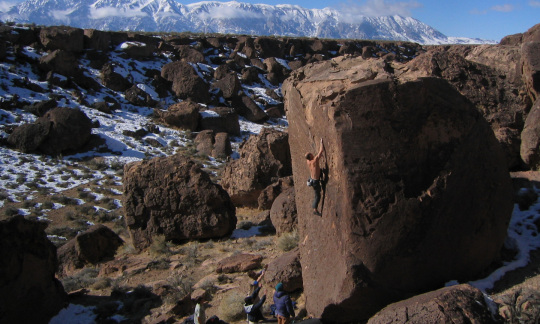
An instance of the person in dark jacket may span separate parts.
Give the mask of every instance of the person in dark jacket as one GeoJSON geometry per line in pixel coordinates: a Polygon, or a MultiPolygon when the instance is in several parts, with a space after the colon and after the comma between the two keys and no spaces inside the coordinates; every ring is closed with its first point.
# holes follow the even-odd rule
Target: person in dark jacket
{"type": "Polygon", "coordinates": [[[261,288],[260,284],[253,292],[251,295],[245,298],[245,302],[244,309],[247,314],[247,319],[249,324],[253,324],[262,321],[267,321],[262,314],[261,308],[264,303],[266,299],[266,290],[263,291],[263,296],[259,301],[255,303],[258,297],[259,292],[261,288]]]}
{"type": "Polygon", "coordinates": [[[289,324],[290,322],[295,316],[293,305],[291,300],[289,296],[283,290],[283,285],[281,282],[276,285],[273,300],[276,307],[275,313],[278,320],[278,324],[289,324]]]}

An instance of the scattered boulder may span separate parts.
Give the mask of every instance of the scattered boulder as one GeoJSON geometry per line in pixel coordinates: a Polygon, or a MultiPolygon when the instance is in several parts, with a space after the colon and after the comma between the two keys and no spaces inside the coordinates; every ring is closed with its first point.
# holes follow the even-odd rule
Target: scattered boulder
{"type": "Polygon", "coordinates": [[[189,101],[183,101],[169,106],[167,110],[163,111],[159,109],[154,109],[154,112],[161,122],[167,125],[193,131],[197,130],[199,123],[200,116],[199,113],[202,107],[198,104],[194,102],[187,100],[189,101]]]}
{"type": "Polygon", "coordinates": [[[210,86],[200,77],[189,63],[182,61],[177,61],[175,62],[169,63],[163,66],[161,72],[161,76],[166,80],[172,82],[172,91],[178,98],[183,99],[190,98],[197,102],[207,102],[209,97],[208,91],[210,86]]]}
{"type": "Polygon", "coordinates": [[[24,110],[29,112],[38,117],[40,117],[50,110],[57,107],[57,101],[53,99],[48,99],[50,100],[45,100],[28,105],[22,108],[24,109],[24,110]]]}
{"type": "Polygon", "coordinates": [[[283,66],[276,58],[272,57],[264,60],[263,63],[265,65],[268,72],[266,77],[268,81],[274,85],[278,85],[282,83],[288,76],[289,72],[287,67],[283,66]]]}
{"type": "Polygon", "coordinates": [[[57,50],[61,50],[78,53],[83,51],[84,47],[84,32],[82,29],[69,27],[65,26],[53,26],[51,27],[47,27],[41,28],[39,35],[40,40],[42,45],[48,50],[53,51],[57,50]]]}
{"type": "Polygon", "coordinates": [[[384,60],[341,57],[294,71],[283,87],[289,130],[289,140],[295,186],[303,280],[307,311],[317,317],[338,322],[365,320],[389,303],[416,294],[435,289],[452,279],[465,280],[474,278],[496,260],[506,237],[507,227],[513,208],[511,183],[504,154],[489,125],[475,107],[446,80],[414,76],[414,72],[394,61],[392,70],[384,60]],[[316,217],[310,214],[313,191],[304,184],[309,175],[304,156],[306,150],[321,138],[325,139],[326,153],[321,162],[328,175],[319,207],[323,217],[316,217]],[[328,267],[322,260],[332,260],[334,266],[328,267]],[[408,70],[399,76],[391,72],[408,70]],[[325,282],[326,289],[320,290],[320,282],[325,282]]]}
{"type": "Polygon", "coordinates": [[[40,58],[40,69],[46,72],[50,71],[66,76],[72,76],[76,75],[79,69],[78,65],[78,61],[73,53],[65,50],[57,50],[40,58]]]}
{"type": "Polygon", "coordinates": [[[222,94],[225,99],[229,99],[233,97],[238,95],[241,90],[241,84],[235,72],[229,72],[224,76],[214,83],[213,83],[211,88],[220,90],[222,94]]]}
{"type": "Polygon", "coordinates": [[[282,192],[294,186],[293,177],[291,176],[281,178],[276,182],[271,184],[264,189],[260,194],[258,198],[258,209],[265,210],[271,208],[274,201],[282,192]]]}
{"type": "Polygon", "coordinates": [[[295,197],[295,192],[294,187],[284,190],[275,200],[272,205],[270,212],[271,221],[275,229],[278,236],[284,233],[291,232],[297,228],[297,213],[295,197]]]}
{"type": "Polygon", "coordinates": [[[211,156],[215,158],[225,158],[231,154],[232,150],[229,138],[227,133],[216,133],[211,130],[202,130],[196,137],[194,141],[197,146],[197,151],[204,154],[211,156]]]}
{"type": "Polygon", "coordinates": [[[99,51],[106,52],[110,49],[111,43],[111,36],[110,32],[93,29],[84,29],[84,48],[91,49],[99,51]]]}
{"type": "Polygon", "coordinates": [[[114,65],[110,63],[106,63],[102,68],[100,76],[103,86],[115,91],[121,91],[121,92],[125,91],[131,87],[132,83],[125,78],[120,74],[114,71],[114,65]]]}
{"type": "Polygon", "coordinates": [[[129,58],[136,59],[142,59],[152,57],[156,47],[152,44],[136,41],[129,41],[121,44],[119,48],[125,56],[129,58]]]}
{"type": "Polygon", "coordinates": [[[149,160],[127,164],[124,169],[124,194],[123,198],[126,224],[130,232],[134,246],[139,249],[144,249],[151,244],[155,235],[164,235],[166,240],[181,241],[223,237],[235,230],[236,222],[235,209],[226,191],[212,182],[208,174],[201,169],[196,163],[183,156],[177,154],[169,157],[160,157],[149,160]]]}
{"type": "MultiPolygon", "coordinates": [[[[300,253],[298,247],[286,253],[281,255],[270,262],[268,264],[264,279],[271,287],[275,286],[279,282],[283,283],[285,291],[292,292],[303,288],[302,275],[302,268],[300,262],[300,253]]],[[[324,289],[324,283],[321,283],[321,289],[324,289]]]]}
{"type": "Polygon", "coordinates": [[[84,232],[79,234],[58,249],[58,256],[63,274],[66,274],[73,270],[81,268],[87,264],[94,264],[114,258],[117,248],[123,244],[123,240],[113,231],[104,225],[99,224],[91,227],[84,232]]]}
{"type": "Polygon", "coordinates": [[[149,107],[153,107],[157,105],[157,101],[155,100],[138,85],[135,85],[130,88],[126,90],[124,94],[127,101],[128,101],[134,105],[138,106],[149,107]]]}
{"type": "Polygon", "coordinates": [[[46,323],[62,309],[68,302],[68,297],[59,281],[54,277],[58,263],[55,246],[49,241],[45,232],[47,223],[27,220],[21,216],[15,216],[5,220],[0,220],[0,280],[0,323],[46,323]]]}
{"type": "Polygon", "coordinates": [[[501,320],[491,313],[488,303],[482,292],[478,289],[467,284],[448,287],[416,296],[390,305],[386,307],[369,319],[368,324],[399,323],[444,323],[448,324],[463,323],[501,323],[501,320]]]}
{"type": "Polygon", "coordinates": [[[52,155],[56,155],[66,151],[79,149],[87,143],[91,136],[92,122],[82,110],[63,107],[58,107],[47,112],[44,116],[37,119],[35,123],[31,124],[26,124],[15,128],[8,138],[8,143],[14,147],[24,152],[40,151],[46,154],[52,155]]]}
{"type": "Polygon", "coordinates": [[[524,128],[521,134],[521,156],[524,162],[533,170],[540,170],[540,100],[537,100],[529,113],[525,122],[524,128]]]}
{"type": "Polygon", "coordinates": [[[232,135],[239,136],[241,135],[238,113],[232,108],[224,107],[216,107],[218,108],[209,109],[201,112],[200,128],[204,130],[212,130],[217,133],[224,132],[232,135]]]}
{"type": "Polygon", "coordinates": [[[265,128],[258,135],[252,136],[243,144],[239,150],[240,158],[229,163],[225,168],[222,175],[221,185],[229,194],[233,202],[236,206],[257,206],[257,200],[262,190],[282,177],[291,175],[290,154],[288,143],[288,134],[273,129],[265,128]]]}
{"type": "Polygon", "coordinates": [[[174,48],[175,54],[179,60],[181,60],[192,63],[204,63],[207,61],[206,60],[203,54],[199,51],[195,49],[188,45],[175,45],[174,48]]]}
{"type": "Polygon", "coordinates": [[[242,253],[222,259],[217,264],[216,273],[224,273],[245,272],[249,270],[257,269],[261,267],[261,263],[263,259],[261,255],[258,255],[242,253]]]}
{"type": "Polygon", "coordinates": [[[248,96],[242,93],[238,96],[233,97],[231,100],[238,114],[243,117],[252,122],[259,123],[263,122],[268,119],[268,115],[264,111],[264,110],[260,108],[254,100],[248,96]]]}

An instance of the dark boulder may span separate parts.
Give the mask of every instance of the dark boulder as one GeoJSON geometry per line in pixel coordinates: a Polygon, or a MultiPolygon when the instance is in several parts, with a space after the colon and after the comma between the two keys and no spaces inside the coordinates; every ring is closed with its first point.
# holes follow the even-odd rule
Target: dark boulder
{"type": "Polygon", "coordinates": [[[49,241],[45,232],[46,224],[41,222],[30,221],[21,216],[17,216],[4,220],[0,220],[0,323],[46,323],[62,309],[68,302],[68,297],[59,281],[54,277],[58,263],[55,246],[49,241]]]}
{"type": "Polygon", "coordinates": [[[134,246],[139,249],[143,249],[149,246],[156,235],[164,235],[166,240],[181,241],[223,237],[235,230],[236,222],[235,210],[226,191],[212,182],[208,174],[201,169],[196,163],[178,154],[169,157],[160,157],[149,160],[127,164],[124,169],[124,194],[123,201],[126,224],[131,234],[134,246]]]}

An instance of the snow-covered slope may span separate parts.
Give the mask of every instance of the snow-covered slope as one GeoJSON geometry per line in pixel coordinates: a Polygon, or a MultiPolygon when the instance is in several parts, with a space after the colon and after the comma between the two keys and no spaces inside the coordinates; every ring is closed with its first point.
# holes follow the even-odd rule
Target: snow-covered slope
{"type": "Polygon", "coordinates": [[[250,4],[233,1],[229,2],[207,1],[184,5],[172,0],[28,0],[0,13],[0,20],[21,23],[34,23],[40,25],[68,25],[81,28],[93,28],[103,30],[184,32],[183,31],[210,33],[261,35],[273,35],[303,37],[398,40],[416,42],[421,44],[484,43],[494,43],[486,40],[448,37],[427,25],[411,17],[393,16],[376,17],[347,13],[330,8],[320,9],[307,9],[294,5],[278,5],[250,4]]]}

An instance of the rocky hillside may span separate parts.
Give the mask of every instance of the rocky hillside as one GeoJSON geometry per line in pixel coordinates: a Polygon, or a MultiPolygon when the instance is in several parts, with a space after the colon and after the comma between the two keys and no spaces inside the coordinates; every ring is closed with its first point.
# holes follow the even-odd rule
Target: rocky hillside
{"type": "MultiPolygon", "coordinates": [[[[57,245],[56,261],[50,243],[22,241],[3,251],[1,268],[12,266],[8,260],[33,257],[53,268],[69,295],[70,310],[102,320],[122,319],[135,322],[180,321],[193,311],[192,299],[205,294],[211,301],[208,312],[230,322],[243,321],[243,314],[233,311],[248,290],[250,271],[269,265],[265,280],[269,285],[282,281],[298,302],[299,317],[313,316],[345,322],[368,319],[387,304],[436,289],[453,279],[463,282],[480,278],[496,268],[512,249],[503,249],[514,200],[510,172],[538,170],[538,61],[539,27],[506,38],[498,45],[424,47],[411,43],[234,36],[156,35],[88,30],[66,27],[27,28],[2,25],[0,46],[1,216],[2,233],[24,237],[29,227],[57,245]],[[321,218],[315,218],[308,210],[312,190],[306,187],[305,150],[314,150],[319,137],[327,142],[325,193],[321,218]],[[47,228],[22,222],[23,217],[32,223],[49,223],[47,228]],[[320,279],[329,285],[322,291],[318,285],[320,279]],[[394,270],[407,271],[406,281],[394,270]]],[[[35,283],[16,278],[0,284],[1,295],[23,300],[34,285],[56,291],[58,297],[36,315],[45,322],[66,304],[65,294],[50,271],[35,283]]],[[[465,284],[420,298],[426,302],[459,297],[464,309],[474,304],[481,292],[465,284]]],[[[524,211],[538,199],[533,186],[528,182],[515,184],[524,211]]],[[[471,319],[492,316],[484,302],[482,308],[466,312],[471,319]]],[[[515,225],[535,231],[536,212],[515,225]]],[[[0,312],[7,319],[26,310],[15,307],[0,312]]],[[[21,264],[25,277],[33,268],[21,264]]]]}

